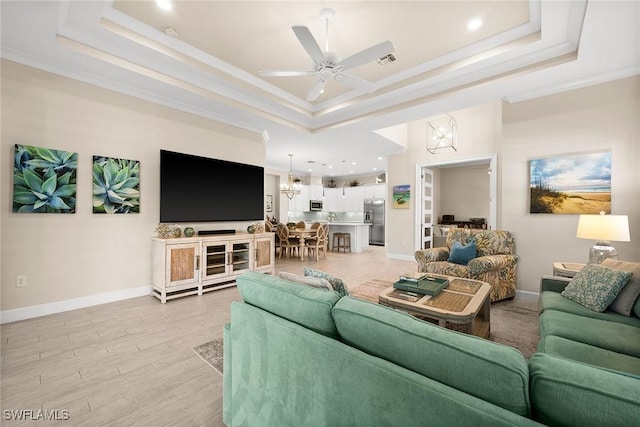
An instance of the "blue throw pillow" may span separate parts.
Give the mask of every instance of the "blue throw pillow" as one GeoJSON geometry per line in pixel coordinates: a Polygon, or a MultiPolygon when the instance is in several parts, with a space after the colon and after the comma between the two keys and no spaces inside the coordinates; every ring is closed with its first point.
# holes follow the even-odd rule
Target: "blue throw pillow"
{"type": "Polygon", "coordinates": [[[457,241],[453,242],[448,260],[449,262],[463,265],[467,265],[469,261],[477,256],[477,251],[476,244],[473,239],[469,244],[463,245],[457,241]]]}

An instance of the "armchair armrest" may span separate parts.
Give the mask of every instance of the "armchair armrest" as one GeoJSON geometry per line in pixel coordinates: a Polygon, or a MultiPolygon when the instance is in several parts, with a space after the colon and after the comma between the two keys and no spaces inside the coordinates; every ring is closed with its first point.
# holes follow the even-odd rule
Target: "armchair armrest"
{"type": "Polygon", "coordinates": [[[419,271],[425,271],[426,264],[430,262],[441,261],[446,261],[449,256],[449,249],[446,247],[439,247],[433,248],[419,250],[415,252],[415,258],[419,265],[419,271]]]}
{"type": "Polygon", "coordinates": [[[540,288],[540,292],[549,291],[558,292],[558,293],[562,292],[571,280],[570,278],[561,277],[557,276],[544,275],[541,279],[540,288]]]}
{"type": "Polygon", "coordinates": [[[477,276],[489,271],[496,270],[500,270],[512,267],[516,265],[518,261],[518,255],[488,255],[486,256],[478,257],[470,260],[468,264],[469,270],[472,276],[477,276]]]}

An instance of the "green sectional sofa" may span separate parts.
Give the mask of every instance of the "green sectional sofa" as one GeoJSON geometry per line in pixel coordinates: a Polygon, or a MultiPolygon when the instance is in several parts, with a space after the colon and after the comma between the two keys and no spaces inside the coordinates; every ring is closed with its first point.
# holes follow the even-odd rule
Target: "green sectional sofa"
{"type": "Polygon", "coordinates": [[[223,418],[227,426],[495,426],[561,425],[565,426],[620,425],[640,414],[639,378],[572,361],[542,349],[529,361],[513,348],[442,328],[393,309],[329,291],[254,272],[246,272],[236,280],[244,302],[232,302],[230,323],[224,329],[224,361],[223,418]]]}
{"type": "Polygon", "coordinates": [[[546,276],[541,279],[540,308],[540,339],[537,351],[529,362],[532,411],[535,418],[550,425],[576,425],[629,426],[640,425],[640,316],[640,299],[636,299],[631,315],[627,316],[608,310],[600,313],[560,295],[572,279],[546,276]]]}

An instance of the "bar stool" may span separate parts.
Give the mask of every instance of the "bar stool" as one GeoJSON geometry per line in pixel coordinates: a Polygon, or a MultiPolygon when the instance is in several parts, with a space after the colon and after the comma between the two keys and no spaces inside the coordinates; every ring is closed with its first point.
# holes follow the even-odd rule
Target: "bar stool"
{"type": "Polygon", "coordinates": [[[347,248],[350,253],[351,251],[351,246],[350,233],[337,232],[333,234],[332,251],[340,251],[342,248],[346,254],[347,248]]]}

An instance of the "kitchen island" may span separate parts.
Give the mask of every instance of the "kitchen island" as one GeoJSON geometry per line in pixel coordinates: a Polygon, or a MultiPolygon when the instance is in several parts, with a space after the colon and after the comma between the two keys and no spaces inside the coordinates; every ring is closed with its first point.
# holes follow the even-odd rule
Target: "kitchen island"
{"type": "Polygon", "coordinates": [[[367,248],[369,245],[369,236],[371,224],[360,222],[361,223],[353,222],[329,222],[329,245],[333,245],[333,233],[337,232],[350,233],[351,237],[351,251],[355,253],[360,252],[367,248]]]}

